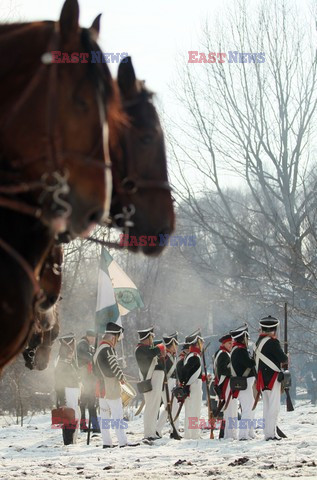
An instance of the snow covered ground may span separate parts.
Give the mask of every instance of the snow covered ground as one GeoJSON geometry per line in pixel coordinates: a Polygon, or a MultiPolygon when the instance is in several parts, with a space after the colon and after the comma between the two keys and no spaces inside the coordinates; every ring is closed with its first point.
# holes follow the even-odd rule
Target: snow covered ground
{"type": "MultiPolygon", "coordinates": [[[[213,478],[218,479],[281,479],[294,478],[317,479],[317,409],[305,401],[297,402],[294,413],[285,413],[285,406],[281,406],[279,426],[289,437],[279,442],[264,442],[262,432],[258,429],[256,440],[243,442],[222,440],[210,440],[208,431],[202,432],[202,438],[198,441],[183,440],[177,441],[170,439],[167,430],[163,438],[150,445],[141,444],[137,447],[117,448],[102,450],[101,435],[92,438],[90,447],[86,445],[86,436],[81,434],[76,445],[63,446],[61,430],[51,428],[49,414],[34,417],[22,427],[14,425],[8,427],[0,416],[0,480],[29,478],[33,480],[74,479],[167,479],[182,476],[191,479],[213,478]]],[[[140,441],[142,437],[142,415],[138,418],[129,421],[128,433],[129,441],[140,441]]],[[[257,419],[261,416],[262,403],[259,403],[256,414],[257,419]]],[[[207,414],[205,407],[202,413],[207,414]]]]}

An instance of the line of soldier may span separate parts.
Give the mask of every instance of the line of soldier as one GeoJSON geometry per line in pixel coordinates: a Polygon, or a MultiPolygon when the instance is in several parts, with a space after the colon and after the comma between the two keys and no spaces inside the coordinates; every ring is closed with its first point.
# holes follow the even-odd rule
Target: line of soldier
{"type": "Polygon", "coordinates": [[[224,405],[224,426],[223,437],[243,440],[254,439],[254,410],[260,395],[262,395],[263,403],[263,417],[257,425],[263,427],[265,440],[280,440],[277,431],[277,421],[280,408],[281,384],[284,375],[281,368],[288,363],[288,357],[283,351],[277,336],[277,329],[279,322],[276,318],[269,316],[260,320],[259,324],[261,329],[259,337],[256,343],[252,357],[248,350],[249,335],[247,326],[241,327],[220,338],[221,345],[214,358],[215,389],[224,405]],[[234,389],[234,380],[244,383],[243,389],[234,389]],[[241,407],[241,420],[237,422],[238,412],[238,399],[241,407]]]}
{"type": "MultiPolygon", "coordinates": [[[[176,332],[170,335],[164,335],[162,343],[154,345],[154,326],[147,329],[138,331],[139,337],[139,343],[136,348],[135,354],[141,380],[139,388],[144,395],[145,403],[144,418],[144,438],[153,441],[161,437],[163,428],[168,418],[167,398],[163,386],[165,371],[168,383],[169,395],[171,402],[171,413],[173,420],[177,415],[178,408],[177,401],[173,397],[173,390],[178,383],[185,387],[187,395],[184,403],[185,411],[185,428],[184,437],[189,439],[199,438],[199,430],[191,428],[189,419],[195,416],[199,418],[202,399],[202,381],[206,379],[202,373],[201,356],[203,345],[203,339],[198,331],[186,338],[179,359],[177,359],[177,348],[179,344],[176,332]],[[164,406],[162,411],[159,415],[161,400],[164,406]]],[[[179,426],[177,418],[174,424],[177,431],[179,426]]]]}
{"type": "MultiPolygon", "coordinates": [[[[252,358],[247,348],[249,335],[246,325],[220,338],[221,345],[214,358],[215,388],[219,396],[219,402],[222,406],[224,420],[221,432],[223,437],[244,440],[254,438],[254,385],[256,377],[257,399],[262,392],[263,404],[263,423],[265,440],[279,440],[276,430],[281,391],[280,377],[281,365],[289,359],[284,353],[276,336],[278,320],[269,316],[260,321],[261,332],[256,344],[255,353],[252,358]],[[239,380],[246,379],[243,390],[232,389],[230,379],[234,377],[239,380]],[[237,423],[238,405],[239,400],[242,412],[239,424],[237,423]]],[[[178,417],[180,408],[173,394],[176,385],[180,385],[184,393],[183,400],[185,413],[184,437],[188,439],[198,439],[200,435],[199,419],[201,414],[202,396],[202,384],[206,379],[203,373],[202,356],[204,342],[199,330],[187,337],[178,358],[177,349],[179,344],[176,333],[163,336],[163,342],[154,344],[154,326],[138,331],[139,339],[135,354],[141,380],[138,384],[139,391],[143,393],[145,402],[144,417],[144,438],[151,441],[161,438],[163,429],[168,419],[168,406],[178,431],[178,417]],[[170,401],[169,406],[163,384],[166,376],[170,401]],[[161,402],[164,405],[160,413],[161,402]]],[[[83,339],[79,342],[77,350],[78,357],[82,359],[81,369],[93,370],[99,381],[100,426],[104,449],[113,447],[108,420],[115,420],[115,432],[120,446],[137,445],[128,443],[125,431],[120,384],[124,384],[126,380],[118,361],[115,349],[122,336],[124,328],[110,321],[101,342],[95,354],[92,347],[94,337],[83,339]]],[[[73,335],[60,338],[61,345],[60,354],[56,369],[56,386],[58,403],[74,408],[76,421],[78,425],[80,417],[84,418],[85,407],[82,402],[82,416],[78,407],[80,392],[74,350],[75,341],[73,335]],[[67,373],[67,389],[63,378],[67,373]]],[[[84,401],[90,409],[91,418],[97,419],[94,398],[94,389],[87,381],[84,391],[84,401]]],[[[76,442],[76,430],[63,428],[64,444],[76,442]]]]}
{"type": "MultiPolygon", "coordinates": [[[[282,368],[288,361],[288,357],[283,351],[277,336],[277,329],[279,322],[276,318],[269,316],[260,320],[260,334],[252,357],[248,350],[249,333],[246,325],[238,328],[220,338],[221,346],[214,356],[214,384],[219,397],[219,412],[223,411],[223,420],[219,438],[246,440],[255,438],[254,425],[263,428],[265,440],[280,440],[277,430],[277,421],[280,407],[281,385],[283,378],[282,368]],[[261,394],[263,401],[263,417],[256,422],[254,420],[254,410],[261,394]],[[241,408],[241,418],[238,422],[238,400],[241,408]]],[[[184,437],[190,439],[198,439],[200,435],[202,395],[202,384],[206,379],[203,373],[202,356],[204,342],[199,330],[186,338],[178,362],[176,358],[177,334],[163,336],[163,343],[155,346],[153,341],[154,335],[153,327],[150,328],[139,332],[140,342],[136,350],[136,357],[144,387],[145,406],[144,419],[144,437],[153,440],[161,437],[163,427],[167,418],[166,397],[162,391],[164,363],[162,359],[166,358],[170,362],[166,373],[169,379],[170,399],[176,382],[185,390],[185,414],[184,437]],[[158,415],[162,398],[165,408],[159,417],[158,415]],[[146,387],[151,382],[149,391],[146,387]]],[[[177,402],[172,402],[172,417],[177,416],[177,402]]],[[[178,428],[178,421],[174,427],[178,428]]]]}

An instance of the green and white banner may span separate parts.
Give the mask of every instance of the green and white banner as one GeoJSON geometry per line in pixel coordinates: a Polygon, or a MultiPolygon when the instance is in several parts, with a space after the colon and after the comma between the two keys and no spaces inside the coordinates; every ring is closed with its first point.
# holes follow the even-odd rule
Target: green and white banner
{"type": "Polygon", "coordinates": [[[104,333],[106,325],[110,321],[121,325],[121,317],[137,308],[142,308],[144,305],[136,285],[131,280],[112,257],[103,246],[101,254],[98,278],[97,307],[96,305],[96,333],[104,333]]]}

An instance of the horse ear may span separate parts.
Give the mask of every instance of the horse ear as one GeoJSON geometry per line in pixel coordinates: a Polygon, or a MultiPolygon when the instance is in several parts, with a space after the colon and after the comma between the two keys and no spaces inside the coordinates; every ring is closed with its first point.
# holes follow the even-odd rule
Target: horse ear
{"type": "Polygon", "coordinates": [[[99,14],[95,19],[92,24],[89,30],[90,30],[92,36],[95,41],[97,41],[99,36],[100,30],[100,23],[101,15],[103,14],[99,14]]]}
{"type": "Polygon", "coordinates": [[[118,70],[118,82],[119,88],[121,93],[124,98],[131,98],[137,94],[136,75],[132,63],[131,57],[128,56],[123,59],[120,64],[118,70]]]}
{"type": "Polygon", "coordinates": [[[79,26],[79,6],[77,0],[66,0],[64,4],[61,12],[59,24],[60,24],[60,31],[64,42],[69,40],[73,35],[77,34],[79,26]]]}

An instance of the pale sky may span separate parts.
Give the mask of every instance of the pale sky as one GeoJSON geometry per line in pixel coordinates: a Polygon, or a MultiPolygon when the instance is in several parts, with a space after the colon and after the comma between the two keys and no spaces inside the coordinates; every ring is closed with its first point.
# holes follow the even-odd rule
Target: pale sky
{"type": "MultiPolygon", "coordinates": [[[[148,87],[157,93],[164,110],[169,111],[167,100],[169,90],[168,85],[175,76],[177,56],[185,54],[189,50],[198,48],[198,42],[200,26],[207,16],[219,13],[219,7],[225,3],[220,0],[200,0],[196,2],[192,0],[159,0],[155,1],[143,0],[79,0],[80,10],[80,24],[85,27],[90,26],[93,20],[98,14],[102,12],[101,34],[99,42],[104,52],[128,52],[132,57],[138,78],[145,79],[148,87]]],[[[0,21],[7,21],[58,20],[64,0],[0,0],[0,21]]]]}

